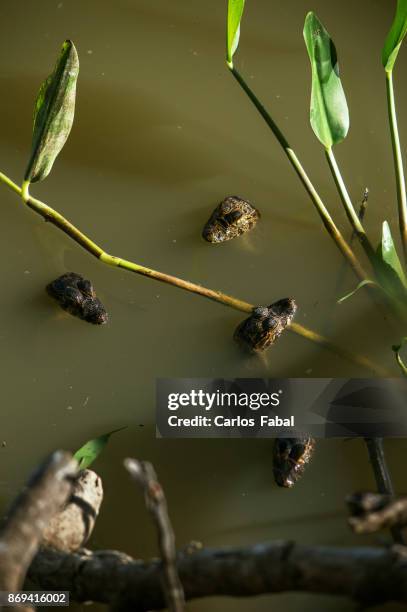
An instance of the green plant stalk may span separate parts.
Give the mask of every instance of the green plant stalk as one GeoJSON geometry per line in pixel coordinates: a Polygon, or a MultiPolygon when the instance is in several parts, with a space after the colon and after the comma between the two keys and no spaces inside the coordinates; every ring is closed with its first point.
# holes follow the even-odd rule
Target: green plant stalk
{"type": "Polygon", "coordinates": [[[361,243],[371,263],[373,263],[375,255],[374,250],[367,236],[359,216],[355,210],[335,158],[332,147],[325,150],[327,160],[346,213],[355,234],[361,243]]]}
{"type": "Polygon", "coordinates": [[[290,162],[312,200],[318,212],[325,227],[338,248],[341,252],[352,268],[356,275],[361,280],[367,280],[368,277],[353,251],[340,232],[333,220],[295,153],[279,128],[238,71],[230,63],[226,63],[232,74],[259,112],[275,136],[282,147],[290,162]]]}
{"type": "MultiPolygon", "coordinates": [[[[248,314],[252,312],[254,305],[218,291],[212,290],[190,282],[140,265],[109,254],[91,240],[59,213],[44,203],[29,194],[29,183],[24,183],[22,188],[0,171],[0,181],[21,197],[26,204],[47,221],[52,223],[75,241],[87,251],[101,261],[106,264],[158,280],[197,294],[248,314]]],[[[365,356],[356,354],[344,348],[337,346],[329,340],[316,332],[297,323],[292,323],[288,329],[300,336],[313,342],[323,347],[345,359],[370,370],[378,376],[387,376],[389,372],[372,362],[365,356]]]]}
{"type": "Polygon", "coordinates": [[[407,377],[407,367],[402,358],[400,354],[401,349],[403,345],[401,345],[397,347],[393,347],[393,350],[395,354],[396,361],[404,377],[407,377]]]}
{"type": "Polygon", "coordinates": [[[407,206],[406,189],[402,156],[397,121],[392,71],[386,71],[386,85],[389,121],[394,161],[396,181],[400,232],[405,261],[407,262],[407,206]]]}
{"type": "Polygon", "coordinates": [[[396,360],[399,367],[403,375],[403,376],[407,377],[407,368],[402,359],[400,355],[397,352],[396,356],[396,360]]]}

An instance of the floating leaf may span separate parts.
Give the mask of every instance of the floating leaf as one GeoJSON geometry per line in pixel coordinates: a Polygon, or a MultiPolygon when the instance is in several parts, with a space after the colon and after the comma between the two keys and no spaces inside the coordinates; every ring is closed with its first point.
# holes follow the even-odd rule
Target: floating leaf
{"type": "Polygon", "coordinates": [[[392,345],[392,349],[395,354],[396,358],[396,360],[404,376],[407,376],[407,367],[402,359],[400,355],[400,351],[407,340],[407,337],[404,337],[399,345],[392,345]]]}
{"type": "Polygon", "coordinates": [[[401,45],[407,30],[407,0],[398,0],[395,17],[389,32],[386,38],[382,54],[382,62],[386,72],[391,72],[393,68],[401,45]]]}
{"type": "Polygon", "coordinates": [[[25,175],[25,181],[34,182],[43,180],[49,173],[57,156],[68,138],[74,118],[76,84],[79,71],[79,60],[74,44],[68,40],[64,43],[53,73],[43,82],[37,98],[34,110],[34,123],[31,155],[25,175]]]}
{"type": "Polygon", "coordinates": [[[243,12],[245,0],[228,0],[227,30],[227,46],[226,50],[227,62],[232,68],[233,65],[233,56],[238,47],[240,35],[240,24],[243,12]]]}
{"type": "Polygon", "coordinates": [[[368,279],[361,281],[354,290],[344,296],[337,301],[338,304],[342,303],[346,300],[354,295],[358,290],[367,285],[371,285],[375,286],[380,289],[380,285],[374,281],[369,279],[368,279]]]}
{"type": "Polygon", "coordinates": [[[346,137],[349,127],[349,114],[345,96],[339,75],[339,71],[335,46],[327,31],[314,13],[310,12],[305,19],[304,32],[304,37],[311,64],[312,74],[312,84],[310,118],[312,128],[317,137],[328,150],[332,145],[339,143],[346,137]]]}
{"type": "Polygon", "coordinates": [[[87,442],[74,454],[74,458],[78,461],[80,469],[87,469],[95,460],[103,450],[107,444],[111,435],[117,432],[121,431],[126,428],[124,427],[111,431],[87,442]]]}

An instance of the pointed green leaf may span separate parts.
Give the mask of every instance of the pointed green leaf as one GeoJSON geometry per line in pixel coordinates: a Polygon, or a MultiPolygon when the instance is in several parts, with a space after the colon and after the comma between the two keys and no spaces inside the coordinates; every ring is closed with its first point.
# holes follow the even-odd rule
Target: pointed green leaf
{"type": "Polygon", "coordinates": [[[103,450],[107,444],[111,435],[126,428],[124,427],[111,431],[87,442],[74,454],[74,458],[78,461],[80,469],[87,469],[95,460],[103,450]]]}
{"type": "Polygon", "coordinates": [[[380,284],[379,286],[375,281],[368,279],[361,281],[354,290],[350,292],[338,300],[337,301],[338,304],[342,303],[352,296],[363,287],[367,285],[373,285],[377,287],[378,288],[380,288],[380,284]]]}
{"type": "Polygon", "coordinates": [[[346,137],[349,127],[349,116],[347,104],[340,78],[335,46],[327,31],[314,13],[310,12],[305,19],[304,32],[304,37],[311,64],[312,74],[312,84],[310,118],[311,125],[314,132],[323,145],[327,148],[342,141],[346,137]]]}
{"type": "Polygon", "coordinates": [[[388,299],[397,313],[405,318],[407,299],[407,286],[406,279],[392,239],[391,232],[387,221],[383,222],[382,239],[371,259],[377,281],[386,294],[388,299]]]}
{"type": "Polygon", "coordinates": [[[43,180],[49,173],[57,156],[66,142],[71,129],[74,117],[76,86],[79,69],[79,62],[77,52],[74,45],[71,41],[65,41],[53,73],[42,83],[36,102],[34,110],[34,123],[31,154],[25,175],[25,181],[34,182],[43,180]]]}
{"type": "Polygon", "coordinates": [[[407,280],[395,247],[388,222],[384,220],[382,228],[382,238],[380,246],[379,244],[380,253],[382,261],[391,267],[404,287],[407,287],[407,280]]]}
{"type": "Polygon", "coordinates": [[[240,35],[240,24],[243,12],[245,0],[228,0],[227,30],[227,41],[226,52],[227,62],[232,68],[233,64],[233,56],[238,47],[240,35]]]}
{"type": "Polygon", "coordinates": [[[395,17],[389,32],[386,38],[382,54],[382,62],[384,67],[387,72],[391,72],[393,68],[401,45],[407,30],[407,0],[397,0],[397,5],[395,17]]]}

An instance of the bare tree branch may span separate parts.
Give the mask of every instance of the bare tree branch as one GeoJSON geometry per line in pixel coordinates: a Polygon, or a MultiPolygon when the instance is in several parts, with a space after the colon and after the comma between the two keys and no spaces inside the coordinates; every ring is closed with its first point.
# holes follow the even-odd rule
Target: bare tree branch
{"type": "Polygon", "coordinates": [[[359,533],[371,533],[385,528],[394,527],[401,528],[407,526],[407,497],[400,497],[394,498],[388,495],[384,495],[368,493],[359,493],[352,495],[347,498],[347,502],[352,516],[348,520],[349,524],[354,532],[359,533]]]}
{"type": "MultiPolygon", "coordinates": [[[[236,597],[243,597],[292,591],[345,596],[364,605],[393,601],[407,603],[407,561],[405,548],[398,546],[391,549],[368,547],[348,548],[342,547],[304,546],[285,541],[279,541],[243,548],[205,549],[189,554],[178,555],[177,567],[184,589],[186,599],[225,595],[236,597]]],[[[29,578],[43,588],[50,589],[64,588],[70,591],[71,599],[80,602],[91,600],[141,612],[160,609],[167,605],[162,584],[162,566],[160,562],[144,563],[116,551],[100,551],[92,553],[84,550],[71,554],[46,549],[41,551],[34,560],[29,571],[29,578]]]]}
{"type": "Polygon", "coordinates": [[[0,533],[0,591],[17,591],[21,589],[28,568],[39,547],[45,529],[48,523],[61,508],[66,501],[71,491],[71,481],[75,474],[77,467],[70,454],[60,451],[56,451],[33,473],[25,488],[12,505],[5,520],[0,533]]]}
{"type": "MultiPolygon", "coordinates": [[[[51,520],[69,498],[76,475],[76,465],[69,454],[58,451],[52,455],[36,473],[11,509],[0,536],[0,590],[20,590],[29,563],[27,577],[42,590],[69,590],[72,601],[95,601],[108,604],[116,610],[143,612],[160,609],[169,605],[174,612],[183,610],[185,600],[214,596],[244,597],[285,592],[303,592],[345,596],[362,605],[378,604],[391,601],[407,604],[407,548],[397,545],[390,549],[369,547],[348,548],[300,545],[289,541],[279,541],[242,548],[204,549],[189,548],[176,554],[174,536],[167,512],[165,497],[151,464],[127,460],[126,466],[134,478],[143,485],[147,506],[157,526],[163,561],[142,562],[116,551],[86,551],[70,552],[53,548],[42,548],[31,561],[51,520]]],[[[407,498],[394,499],[378,494],[358,494],[348,499],[353,517],[369,527],[405,523],[407,519],[407,498]]]]}
{"type": "Polygon", "coordinates": [[[175,543],[175,535],[169,518],[166,500],[163,489],[157,480],[157,476],[151,463],[138,461],[134,459],[129,458],[125,460],[124,465],[132,477],[143,488],[146,506],[152,516],[157,528],[160,551],[163,563],[164,577],[164,588],[168,607],[171,612],[183,612],[185,601],[183,587],[179,578],[176,564],[177,558],[177,553],[175,543]]]}

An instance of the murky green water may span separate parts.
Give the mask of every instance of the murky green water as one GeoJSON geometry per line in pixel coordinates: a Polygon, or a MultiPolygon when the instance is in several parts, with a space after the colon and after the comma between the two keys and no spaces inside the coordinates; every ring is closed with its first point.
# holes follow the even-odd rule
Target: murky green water
{"type": "MultiPolygon", "coordinates": [[[[50,71],[62,41],[69,36],[76,42],[81,61],[76,120],[69,140],[50,177],[32,191],[59,210],[112,253],[231,294],[254,303],[268,303],[290,294],[299,303],[298,321],[330,336],[339,343],[366,354],[397,375],[389,346],[399,339],[399,331],[380,316],[363,292],[339,307],[334,300],[356,284],[350,272],[343,274],[342,258],[321,228],[320,220],[275,141],[223,65],[225,2],[123,0],[109,1],[3,0],[0,5],[0,169],[20,181],[29,151],[33,102],[41,81],[50,71]],[[262,211],[262,222],[248,237],[215,247],[201,241],[200,230],[216,203],[233,192],[249,199],[262,211]]],[[[0,332],[2,403],[0,437],[7,445],[0,449],[0,499],[3,507],[17,491],[33,465],[54,448],[75,449],[90,437],[127,424],[95,466],[105,485],[105,500],[92,543],[95,548],[118,548],[141,558],[156,554],[155,535],[140,498],[120,464],[129,455],[153,461],[166,491],[180,547],[195,538],[206,545],[247,544],[266,539],[290,537],[301,542],[335,544],[367,542],[351,535],[346,527],[344,497],[350,491],[374,487],[362,441],[323,441],[305,479],[291,492],[276,489],[271,474],[271,442],[255,440],[155,440],[154,387],[155,377],[238,376],[367,376],[371,373],[288,332],[263,360],[245,358],[230,339],[242,314],[177,289],[102,266],[57,230],[26,209],[11,192],[1,187],[0,273],[2,278],[0,332]],[[65,271],[76,271],[92,279],[112,318],[109,325],[98,329],[61,313],[44,293],[45,284],[65,271]]],[[[359,200],[366,185],[371,193],[365,225],[377,242],[381,220],[386,217],[397,228],[394,183],[386,115],[384,80],[378,57],[394,4],[375,0],[355,2],[253,0],[248,4],[239,58],[240,70],[277,118],[347,237],[350,233],[320,147],[308,126],[309,68],[301,33],[306,10],[315,9],[336,40],[353,123],[347,142],[338,147],[337,156],[354,200],[359,200]]],[[[286,610],[352,610],[352,606],[335,599],[289,595],[245,601],[217,600],[189,604],[189,611],[266,611],[273,605],[286,610]]],[[[386,444],[398,491],[407,491],[403,471],[406,441],[397,439],[386,444]]],[[[407,87],[401,83],[407,59],[403,52],[397,70],[397,96],[400,110],[406,107],[407,87]]],[[[407,143],[407,118],[400,115],[401,133],[407,143]]]]}

